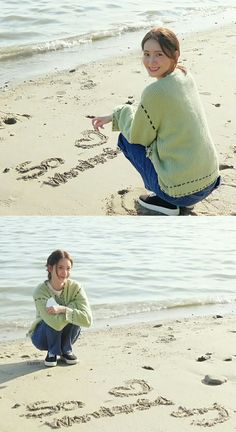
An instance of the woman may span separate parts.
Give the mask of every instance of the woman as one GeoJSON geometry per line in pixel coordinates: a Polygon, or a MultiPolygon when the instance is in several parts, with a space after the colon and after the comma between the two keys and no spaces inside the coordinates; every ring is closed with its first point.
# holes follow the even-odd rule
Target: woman
{"type": "Polygon", "coordinates": [[[29,334],[34,345],[40,350],[46,350],[45,366],[53,367],[57,365],[57,356],[61,356],[61,358],[66,364],[77,364],[77,358],[72,351],[72,346],[79,336],[80,332],[82,326],[89,327],[92,322],[92,315],[85,291],[76,282],[69,279],[71,269],[73,265],[73,260],[67,251],[56,250],[48,257],[46,266],[48,273],[48,279],[37,287],[33,295],[36,308],[36,319],[29,330],[29,334]]]}
{"type": "Polygon", "coordinates": [[[117,107],[111,115],[93,118],[92,123],[96,131],[111,121],[113,130],[121,132],[118,141],[118,146],[142,176],[146,188],[151,194],[140,196],[138,202],[145,208],[168,215],[179,215],[181,207],[192,206],[208,196],[220,183],[218,158],[207,124],[204,112],[196,86],[192,76],[184,67],[177,64],[180,53],[179,41],[173,32],[165,28],[154,28],[146,34],[141,43],[143,54],[143,63],[148,73],[155,81],[145,88],[137,109],[129,105],[117,107]]]}

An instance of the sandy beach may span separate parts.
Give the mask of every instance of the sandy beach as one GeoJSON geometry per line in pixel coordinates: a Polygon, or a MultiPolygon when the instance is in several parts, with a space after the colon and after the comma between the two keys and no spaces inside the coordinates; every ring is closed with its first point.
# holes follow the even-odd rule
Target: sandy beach
{"type": "Polygon", "coordinates": [[[212,315],[212,316],[185,318],[172,321],[159,321],[119,328],[107,326],[106,330],[94,331],[84,331],[80,339],[74,347],[80,361],[77,365],[69,366],[59,362],[55,368],[46,368],[43,363],[44,353],[36,350],[28,339],[1,343],[0,368],[0,401],[1,411],[0,428],[1,432],[18,431],[48,431],[56,429],[75,431],[79,429],[84,432],[101,431],[135,430],[139,432],[185,432],[205,430],[231,432],[235,430],[236,410],[235,406],[236,390],[235,363],[236,359],[235,340],[235,315],[212,315]]]}
{"type": "MultiPolygon", "coordinates": [[[[103,62],[89,64],[66,72],[49,75],[17,84],[6,84],[1,88],[0,135],[1,160],[0,165],[1,188],[0,205],[0,215],[130,215],[144,214],[136,202],[137,196],[145,191],[140,177],[117,149],[116,145],[118,133],[112,132],[110,125],[105,128],[103,134],[94,133],[91,124],[91,116],[108,114],[119,104],[138,102],[143,89],[150,81],[141,63],[141,52],[132,53],[128,56],[112,58],[103,62]]],[[[235,80],[236,58],[233,54],[236,46],[236,24],[202,33],[193,34],[180,40],[182,49],[181,62],[189,68],[195,77],[207,115],[210,127],[219,156],[222,179],[222,186],[207,199],[195,206],[190,215],[236,215],[235,189],[236,185],[236,148],[235,144],[236,126],[234,119],[236,93],[235,80]]]]}

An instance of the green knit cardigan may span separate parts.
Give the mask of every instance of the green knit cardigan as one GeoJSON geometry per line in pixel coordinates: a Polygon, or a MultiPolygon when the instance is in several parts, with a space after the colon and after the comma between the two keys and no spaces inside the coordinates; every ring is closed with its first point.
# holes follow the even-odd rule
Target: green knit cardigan
{"type": "Polygon", "coordinates": [[[114,131],[121,131],[130,144],[140,144],[146,147],[146,154],[151,160],[158,175],[158,179],[161,190],[172,197],[178,197],[190,195],[202,190],[214,182],[219,175],[219,166],[217,154],[210,134],[205,115],[198,91],[192,75],[188,72],[185,73],[176,68],[171,74],[152,83],[144,89],[138,108],[128,105],[118,106],[113,112],[112,127],[114,131]]]}
{"type": "Polygon", "coordinates": [[[85,291],[77,282],[68,279],[62,291],[58,296],[53,294],[46,281],[37,287],[33,294],[36,310],[36,317],[29,330],[28,335],[31,336],[39,322],[43,321],[52,328],[59,331],[63,329],[67,324],[71,323],[80,326],[89,327],[92,323],[92,314],[85,291]],[[47,300],[52,296],[58,304],[67,307],[66,313],[57,314],[55,315],[49,314],[46,309],[47,300]]]}

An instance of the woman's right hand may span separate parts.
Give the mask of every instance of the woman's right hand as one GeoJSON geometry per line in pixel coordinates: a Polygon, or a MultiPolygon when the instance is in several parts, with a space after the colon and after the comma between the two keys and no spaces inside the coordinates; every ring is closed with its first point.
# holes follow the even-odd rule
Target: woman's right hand
{"type": "Polygon", "coordinates": [[[112,115],[107,115],[109,116],[95,117],[92,120],[92,124],[95,130],[99,131],[100,127],[102,129],[104,129],[104,125],[111,122],[112,120],[112,115]]]}
{"type": "Polygon", "coordinates": [[[46,307],[47,312],[51,315],[51,314],[54,315],[61,314],[66,312],[66,307],[64,306],[59,305],[57,306],[46,307]]]}

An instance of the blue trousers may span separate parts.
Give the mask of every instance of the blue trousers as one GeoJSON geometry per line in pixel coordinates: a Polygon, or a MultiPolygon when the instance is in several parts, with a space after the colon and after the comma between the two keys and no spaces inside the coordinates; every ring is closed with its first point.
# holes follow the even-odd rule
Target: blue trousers
{"type": "Polygon", "coordinates": [[[31,338],[32,342],[37,349],[49,351],[52,354],[57,355],[61,355],[68,352],[72,351],[72,346],[78,338],[80,334],[81,328],[78,326],[71,324],[66,325],[61,331],[54,330],[53,328],[49,326],[43,321],[41,321],[36,328],[33,333],[31,338]]]}
{"type": "Polygon", "coordinates": [[[171,197],[161,190],[159,185],[158,178],[158,174],[155,169],[150,159],[146,155],[146,150],[144,146],[137,144],[130,144],[121,133],[118,138],[118,146],[126,157],[140,174],[143,180],[146,189],[153,192],[160,198],[169,203],[179,207],[183,207],[187,206],[194,205],[198,202],[204,199],[214,191],[220,184],[220,175],[215,182],[206,188],[200,191],[193,194],[187,196],[177,197],[171,197]]]}

